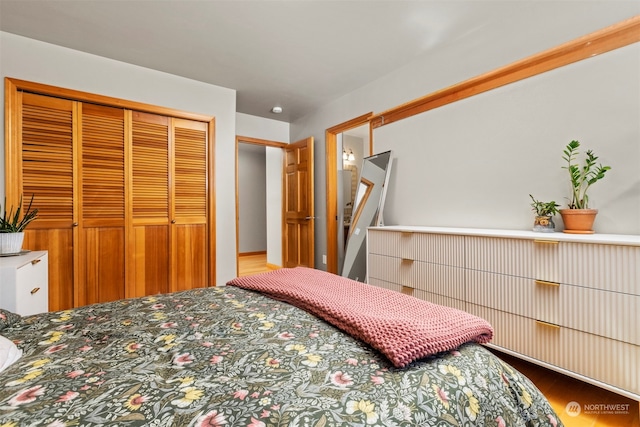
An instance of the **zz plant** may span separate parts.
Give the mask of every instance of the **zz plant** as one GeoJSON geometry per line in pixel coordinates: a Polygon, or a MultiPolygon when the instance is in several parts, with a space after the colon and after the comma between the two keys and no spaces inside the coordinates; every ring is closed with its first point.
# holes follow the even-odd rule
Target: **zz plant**
{"type": "Polygon", "coordinates": [[[588,209],[589,198],[587,192],[591,185],[604,178],[605,174],[611,167],[600,164],[596,164],[598,157],[590,150],[586,151],[586,156],[582,165],[577,162],[577,157],[579,153],[578,149],[580,145],[579,141],[573,139],[566,147],[563,152],[563,158],[568,165],[561,167],[569,172],[572,191],[571,197],[568,204],[569,209],[588,209]]]}

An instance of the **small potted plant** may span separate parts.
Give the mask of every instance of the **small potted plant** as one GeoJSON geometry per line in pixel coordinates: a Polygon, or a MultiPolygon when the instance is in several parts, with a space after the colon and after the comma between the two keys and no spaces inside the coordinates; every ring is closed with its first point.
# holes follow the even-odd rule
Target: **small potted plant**
{"type": "Polygon", "coordinates": [[[22,214],[22,195],[17,209],[12,208],[7,212],[6,207],[7,203],[5,197],[5,209],[0,217],[0,255],[7,255],[20,254],[24,237],[24,229],[33,221],[37,218],[38,209],[32,209],[33,196],[24,214],[22,214]]]}
{"type": "Polygon", "coordinates": [[[579,153],[578,149],[580,145],[579,141],[573,140],[565,147],[563,158],[568,165],[561,167],[569,172],[571,188],[571,196],[569,200],[567,209],[561,209],[560,212],[565,226],[564,233],[591,234],[594,232],[592,229],[598,210],[589,208],[589,199],[587,193],[588,189],[598,181],[604,178],[606,173],[611,167],[596,163],[598,157],[594,154],[592,150],[587,150],[585,158],[581,166],[577,159],[579,153]]]}
{"type": "Polygon", "coordinates": [[[533,231],[540,232],[555,232],[555,225],[553,221],[553,216],[557,214],[559,206],[555,201],[545,202],[537,201],[530,193],[530,197],[532,201],[531,205],[532,209],[536,214],[534,222],[533,231]]]}

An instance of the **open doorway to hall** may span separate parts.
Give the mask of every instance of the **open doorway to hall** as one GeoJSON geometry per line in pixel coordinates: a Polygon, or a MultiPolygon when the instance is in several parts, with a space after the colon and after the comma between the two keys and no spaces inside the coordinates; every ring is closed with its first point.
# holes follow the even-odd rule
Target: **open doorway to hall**
{"type": "Polygon", "coordinates": [[[266,270],[274,270],[285,266],[290,267],[303,266],[313,268],[314,226],[315,220],[313,198],[306,196],[313,194],[313,136],[291,143],[286,143],[241,136],[236,136],[236,245],[237,275],[240,275],[239,266],[245,264],[241,258],[266,254],[266,270]],[[254,151],[251,146],[259,146],[254,151]],[[263,236],[266,232],[266,244],[263,236]]]}
{"type": "Polygon", "coordinates": [[[237,162],[238,168],[237,194],[238,242],[238,277],[262,272],[270,270],[267,261],[268,241],[267,232],[268,228],[267,201],[267,169],[266,146],[239,142],[237,162]]]}

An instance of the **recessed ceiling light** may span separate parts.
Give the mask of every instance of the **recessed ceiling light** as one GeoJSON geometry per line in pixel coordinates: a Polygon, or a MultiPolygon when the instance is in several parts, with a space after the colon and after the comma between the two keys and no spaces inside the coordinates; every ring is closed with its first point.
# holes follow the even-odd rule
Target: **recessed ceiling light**
{"type": "Polygon", "coordinates": [[[274,106],[271,110],[272,113],[278,114],[282,113],[283,110],[282,107],[276,106],[274,106]]]}

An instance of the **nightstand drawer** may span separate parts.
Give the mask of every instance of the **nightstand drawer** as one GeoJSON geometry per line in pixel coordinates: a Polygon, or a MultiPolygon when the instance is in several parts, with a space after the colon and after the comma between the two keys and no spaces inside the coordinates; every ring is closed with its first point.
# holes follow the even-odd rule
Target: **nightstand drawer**
{"type": "Polygon", "coordinates": [[[46,251],[38,251],[15,257],[5,257],[0,260],[0,307],[24,316],[48,311],[48,256],[46,251]]]}

